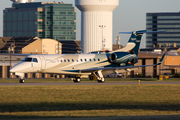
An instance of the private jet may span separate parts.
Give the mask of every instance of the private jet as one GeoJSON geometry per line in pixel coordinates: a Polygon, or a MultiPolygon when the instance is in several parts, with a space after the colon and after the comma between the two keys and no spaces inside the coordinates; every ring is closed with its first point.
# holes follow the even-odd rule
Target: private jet
{"type": "Polygon", "coordinates": [[[116,50],[117,51],[96,53],[95,52],[87,54],[57,54],[47,55],[43,54],[29,55],[26,57],[20,62],[15,65],[10,69],[10,73],[14,74],[20,77],[19,83],[23,83],[25,82],[24,78],[24,74],[27,73],[44,73],[62,75],[72,75],[71,79],[76,83],[77,83],[81,82],[81,78],[85,77],[90,79],[91,80],[96,80],[101,83],[106,82],[104,77],[106,74],[115,73],[113,72],[120,73],[133,70],[134,70],[140,67],[153,66],[155,66],[160,65],[165,55],[166,54],[163,55],[158,64],[148,65],[134,66],[138,61],[138,53],[141,40],[143,33],[153,33],[145,30],[140,30],[142,31],[126,32],[120,32],[123,33],[131,34],[131,36],[127,44],[124,48],[116,50]]]}

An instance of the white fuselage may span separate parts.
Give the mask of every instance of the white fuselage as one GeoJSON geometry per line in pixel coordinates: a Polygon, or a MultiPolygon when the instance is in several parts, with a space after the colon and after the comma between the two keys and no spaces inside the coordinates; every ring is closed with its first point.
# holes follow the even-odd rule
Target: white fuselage
{"type": "Polygon", "coordinates": [[[97,68],[105,66],[111,64],[107,61],[107,57],[106,54],[72,54],[68,54],[64,55],[31,55],[27,56],[24,60],[14,66],[10,71],[12,73],[16,73],[17,76],[20,73],[32,73],[36,72],[45,73],[66,74],[81,74],[79,75],[86,74],[92,74],[90,73],[79,73],[80,70],[85,69],[97,68]],[[105,61],[107,62],[102,62],[101,64],[101,61],[105,61]]]}

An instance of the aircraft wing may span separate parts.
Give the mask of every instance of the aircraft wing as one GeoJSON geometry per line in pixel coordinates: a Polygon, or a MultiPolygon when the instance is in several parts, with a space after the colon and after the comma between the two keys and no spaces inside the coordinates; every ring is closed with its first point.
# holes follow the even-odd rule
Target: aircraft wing
{"type": "Polygon", "coordinates": [[[105,67],[107,68],[101,67],[97,68],[85,69],[79,71],[82,73],[87,73],[96,71],[100,70],[104,71],[115,70],[119,70],[123,69],[127,71],[130,70],[130,71],[136,69],[134,68],[145,67],[152,66],[156,66],[161,64],[164,58],[166,53],[162,56],[162,57],[158,63],[159,64],[146,65],[132,66],[127,66],[113,67],[105,67]]]}
{"type": "Polygon", "coordinates": [[[87,73],[96,71],[100,70],[104,71],[115,70],[119,70],[123,69],[128,71],[129,69],[129,71],[134,70],[134,68],[144,67],[153,66],[157,66],[155,65],[143,65],[139,66],[128,66],[114,67],[110,67],[102,68],[104,67],[96,68],[88,69],[80,70],[80,73],[87,73]]]}

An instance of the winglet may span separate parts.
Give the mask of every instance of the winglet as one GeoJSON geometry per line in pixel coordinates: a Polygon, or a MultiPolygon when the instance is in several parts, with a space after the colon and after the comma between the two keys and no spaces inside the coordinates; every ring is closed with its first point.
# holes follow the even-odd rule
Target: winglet
{"type": "Polygon", "coordinates": [[[158,63],[158,64],[155,65],[160,65],[162,62],[166,54],[165,52],[164,54],[158,63]]]}

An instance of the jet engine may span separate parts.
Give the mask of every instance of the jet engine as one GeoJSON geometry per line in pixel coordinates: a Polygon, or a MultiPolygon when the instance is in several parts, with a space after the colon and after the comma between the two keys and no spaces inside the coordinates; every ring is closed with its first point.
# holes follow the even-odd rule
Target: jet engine
{"type": "Polygon", "coordinates": [[[111,53],[113,54],[110,54],[109,59],[110,63],[115,63],[117,60],[117,55],[115,53],[111,53]]]}
{"type": "Polygon", "coordinates": [[[137,59],[137,56],[134,54],[130,52],[114,52],[116,53],[112,53],[108,56],[110,57],[108,58],[110,63],[117,64],[125,63],[128,64],[134,64],[136,59],[137,59]]]}

